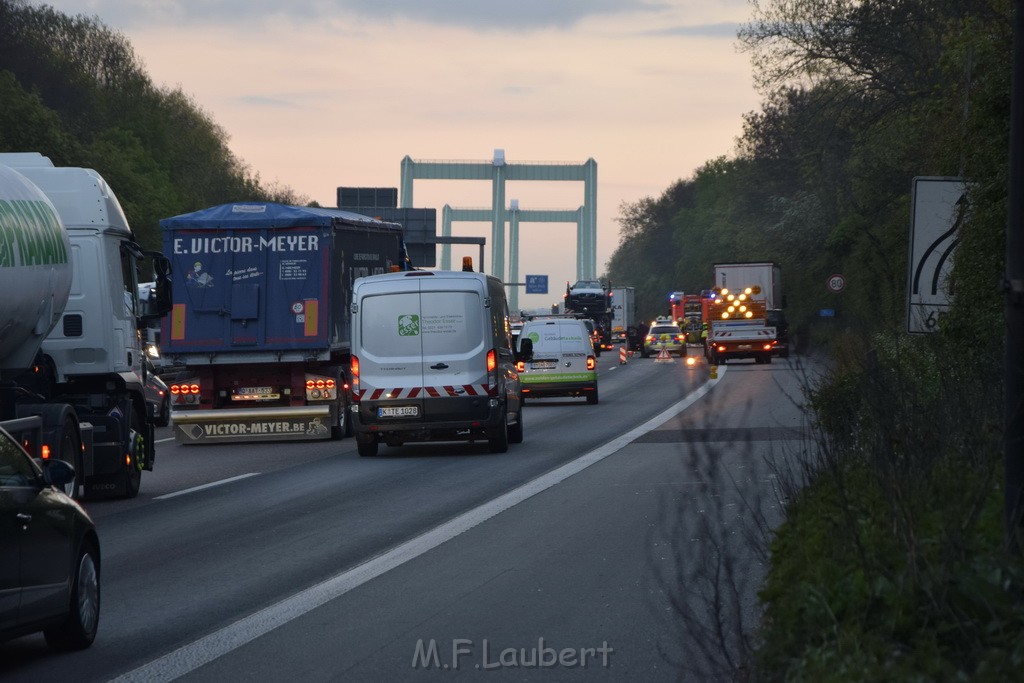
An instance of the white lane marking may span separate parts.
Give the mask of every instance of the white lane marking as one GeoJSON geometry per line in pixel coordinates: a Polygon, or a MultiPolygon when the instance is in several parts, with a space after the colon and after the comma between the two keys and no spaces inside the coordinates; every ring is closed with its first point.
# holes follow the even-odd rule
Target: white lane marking
{"type": "Polygon", "coordinates": [[[166,442],[170,441],[174,441],[175,437],[168,437],[170,438],[159,439],[153,442],[157,444],[166,442]]]}
{"type": "Polygon", "coordinates": [[[222,485],[224,484],[258,475],[258,472],[253,472],[240,475],[222,480],[217,481],[155,497],[154,500],[160,500],[167,499],[222,485]]]}
{"type": "Polygon", "coordinates": [[[112,683],[172,681],[337,598],[371,580],[421,555],[523,501],[553,486],[618,451],[640,436],[654,429],[690,406],[710,391],[725,374],[726,366],[719,366],[718,380],[709,380],[696,391],[640,426],[566,464],[449,521],[380,555],[182,647],[114,679],[112,683]]]}

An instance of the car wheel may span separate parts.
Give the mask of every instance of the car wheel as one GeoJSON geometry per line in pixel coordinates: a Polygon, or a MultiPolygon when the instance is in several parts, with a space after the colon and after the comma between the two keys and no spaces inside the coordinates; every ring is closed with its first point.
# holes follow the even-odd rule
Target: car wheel
{"type": "Polygon", "coordinates": [[[507,422],[503,419],[501,424],[495,428],[494,432],[488,435],[488,444],[490,452],[495,453],[504,453],[508,451],[509,443],[509,432],[507,422]]]}
{"type": "Polygon", "coordinates": [[[100,605],[100,591],[98,553],[92,543],[87,541],[77,554],[75,564],[72,568],[69,613],[63,621],[44,630],[44,636],[48,644],[55,649],[66,650],[82,649],[91,646],[97,633],[100,605]]]}
{"type": "Polygon", "coordinates": [[[595,388],[592,392],[588,392],[586,396],[587,400],[587,403],[593,405],[599,403],[599,397],[597,388],[595,388]]]}
{"type": "Polygon", "coordinates": [[[517,444],[522,443],[524,438],[523,423],[523,412],[521,407],[517,412],[516,420],[516,424],[510,427],[508,433],[508,438],[510,443],[517,444]]]}
{"type": "Polygon", "coordinates": [[[358,434],[356,437],[357,443],[357,448],[358,452],[361,457],[375,457],[378,453],[379,445],[376,439],[373,435],[358,434]]]}

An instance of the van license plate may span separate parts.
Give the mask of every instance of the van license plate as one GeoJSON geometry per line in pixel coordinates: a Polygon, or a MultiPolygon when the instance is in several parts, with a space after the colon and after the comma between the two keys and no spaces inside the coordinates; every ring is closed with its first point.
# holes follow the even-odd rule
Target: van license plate
{"type": "Polygon", "coordinates": [[[737,346],[740,349],[748,349],[752,348],[752,344],[741,344],[737,346]]]}
{"type": "Polygon", "coordinates": [[[552,369],[556,367],[555,361],[551,360],[544,360],[531,363],[531,369],[552,369]]]}
{"type": "Polygon", "coordinates": [[[388,417],[414,417],[418,416],[418,406],[412,405],[414,406],[402,406],[378,407],[377,415],[381,418],[388,417]]]}

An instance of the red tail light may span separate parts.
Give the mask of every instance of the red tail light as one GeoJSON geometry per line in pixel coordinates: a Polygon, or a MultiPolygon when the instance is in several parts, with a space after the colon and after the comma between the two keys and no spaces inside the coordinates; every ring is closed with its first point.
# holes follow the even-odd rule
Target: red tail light
{"type": "Polygon", "coordinates": [[[770,343],[766,343],[763,348],[767,351],[772,349],[772,344],[770,343]]]}
{"type": "Polygon", "coordinates": [[[724,345],[720,345],[717,350],[720,352],[725,352],[726,348],[724,345]]]}
{"type": "Polygon", "coordinates": [[[520,372],[524,372],[525,370],[525,362],[523,361],[518,361],[516,364],[517,371],[520,372]]]}
{"type": "Polygon", "coordinates": [[[496,356],[496,351],[492,349],[488,351],[487,358],[487,371],[492,372],[496,369],[497,365],[496,356]]]}
{"type": "Polygon", "coordinates": [[[594,370],[596,367],[596,361],[594,356],[588,356],[586,363],[587,370],[594,370]]]}

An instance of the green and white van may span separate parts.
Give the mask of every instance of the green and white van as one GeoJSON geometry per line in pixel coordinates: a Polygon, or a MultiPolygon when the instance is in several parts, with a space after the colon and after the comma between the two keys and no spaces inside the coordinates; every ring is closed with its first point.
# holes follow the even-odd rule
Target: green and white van
{"type": "Polygon", "coordinates": [[[524,398],[556,396],[585,397],[590,404],[598,404],[598,376],[595,350],[584,321],[572,318],[540,318],[526,322],[519,336],[520,349],[525,339],[532,342],[532,358],[518,363],[524,398]]]}

